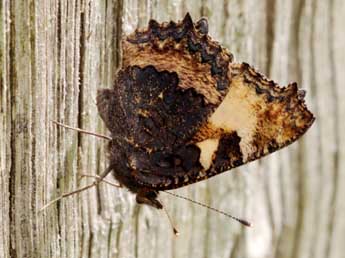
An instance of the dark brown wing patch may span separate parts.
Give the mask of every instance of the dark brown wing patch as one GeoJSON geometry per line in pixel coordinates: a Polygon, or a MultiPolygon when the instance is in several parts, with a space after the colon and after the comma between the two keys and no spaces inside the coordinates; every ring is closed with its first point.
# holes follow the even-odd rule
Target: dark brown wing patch
{"type": "Polygon", "coordinates": [[[195,27],[188,13],[183,21],[177,24],[173,22],[165,24],[159,24],[155,21],[151,20],[148,28],[142,31],[137,31],[123,40],[123,64],[125,67],[130,66],[138,66],[142,68],[149,65],[153,66],[159,71],[164,71],[177,72],[179,79],[179,83],[178,87],[185,89],[192,88],[198,93],[204,96],[206,103],[218,105],[226,94],[230,80],[229,64],[232,60],[232,55],[210,38],[207,34],[207,19],[201,19],[195,27]]]}
{"type": "Polygon", "coordinates": [[[179,78],[176,73],[167,71],[159,72],[152,66],[141,68],[137,66],[131,66],[119,72],[116,90],[120,96],[119,103],[122,111],[125,115],[126,130],[133,142],[149,152],[160,150],[172,150],[179,146],[183,146],[189,141],[201,125],[202,126],[217,106],[205,103],[203,96],[197,93],[193,88],[185,89],[178,88],[179,82],[179,78]]]}
{"type": "Polygon", "coordinates": [[[100,115],[102,119],[105,123],[107,127],[112,134],[112,138],[121,137],[128,137],[128,133],[126,123],[126,116],[121,107],[120,102],[120,97],[117,90],[117,84],[115,84],[114,89],[104,89],[98,90],[97,95],[97,107],[100,115]]]}

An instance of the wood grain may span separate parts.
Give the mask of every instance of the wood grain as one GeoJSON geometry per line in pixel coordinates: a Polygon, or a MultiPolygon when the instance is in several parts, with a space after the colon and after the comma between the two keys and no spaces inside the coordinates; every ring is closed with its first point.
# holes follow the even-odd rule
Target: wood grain
{"type": "Polygon", "coordinates": [[[297,257],[334,258],[343,256],[345,236],[345,205],[343,199],[345,192],[345,125],[345,90],[345,40],[343,29],[345,22],[345,3],[341,0],[268,0],[264,1],[246,0],[217,0],[189,1],[179,0],[57,1],[17,1],[3,0],[0,4],[0,235],[0,257],[67,257],[233,257],[297,257]],[[313,126],[299,142],[273,155],[201,183],[179,189],[174,192],[250,220],[254,223],[253,229],[247,229],[221,215],[162,193],[161,198],[181,233],[178,238],[174,237],[164,214],[150,208],[136,205],[133,195],[124,190],[105,185],[66,199],[39,213],[43,205],[61,194],[87,184],[93,179],[79,179],[78,173],[100,174],[107,164],[104,140],[82,135],[57,127],[51,123],[51,119],[96,132],[107,133],[96,111],[95,99],[97,88],[111,87],[121,58],[120,41],[123,34],[128,34],[136,28],[145,26],[150,18],[165,21],[181,19],[188,10],[195,20],[203,15],[208,17],[210,34],[233,53],[237,61],[245,61],[282,85],[296,80],[300,87],[307,90],[307,103],[317,119],[313,126]]]}

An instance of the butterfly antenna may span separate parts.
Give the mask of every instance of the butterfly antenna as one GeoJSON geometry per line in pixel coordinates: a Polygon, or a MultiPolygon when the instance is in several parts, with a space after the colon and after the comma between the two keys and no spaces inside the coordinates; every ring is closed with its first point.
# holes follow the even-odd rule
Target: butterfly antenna
{"type": "Polygon", "coordinates": [[[112,138],[108,136],[97,133],[92,132],[88,131],[78,128],[69,126],[61,123],[54,120],[51,120],[53,123],[59,126],[82,133],[95,136],[101,138],[108,140],[111,140],[112,138]]]}
{"type": "MultiPolygon", "coordinates": [[[[169,214],[164,205],[162,205],[162,208],[168,219],[170,225],[172,229],[175,236],[178,236],[180,234],[176,227],[175,227],[170,215],[169,214]]],[[[157,198],[158,199],[161,204],[162,202],[161,200],[157,198]]]]}
{"type": "MultiPolygon", "coordinates": [[[[97,176],[91,176],[97,179],[92,183],[73,191],[65,193],[49,202],[40,209],[41,212],[53,204],[65,198],[70,196],[84,191],[93,187],[97,185],[101,182],[104,182],[116,187],[122,187],[119,185],[117,185],[110,182],[104,179],[112,170],[112,168],[110,165],[101,175],[97,176]]],[[[84,176],[86,175],[81,175],[84,176]]]]}
{"type": "Polygon", "coordinates": [[[253,226],[252,223],[249,222],[243,219],[238,218],[229,214],[225,212],[212,207],[194,200],[191,199],[177,194],[166,191],[161,191],[163,192],[178,198],[186,200],[198,205],[206,208],[216,212],[224,215],[225,216],[237,221],[243,225],[248,227],[252,227],[253,226]]]}
{"type": "Polygon", "coordinates": [[[82,177],[87,177],[96,179],[109,185],[117,188],[122,188],[122,185],[118,184],[116,184],[105,179],[100,177],[99,175],[84,174],[80,173],[79,176],[82,177]]]}

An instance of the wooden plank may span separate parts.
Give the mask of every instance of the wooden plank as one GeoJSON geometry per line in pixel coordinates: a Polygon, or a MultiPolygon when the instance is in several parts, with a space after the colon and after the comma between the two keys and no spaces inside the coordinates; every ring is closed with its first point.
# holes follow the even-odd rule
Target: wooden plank
{"type": "Polygon", "coordinates": [[[181,0],[73,1],[15,1],[3,0],[0,6],[0,244],[0,257],[162,257],[321,257],[340,257],[343,253],[343,243],[345,239],[345,206],[342,197],[345,193],[345,139],[343,135],[345,110],[343,86],[345,82],[345,39],[343,31],[345,5],[343,0],[324,1],[320,0],[287,1],[281,0],[223,0],[185,1],[181,0]],[[283,86],[296,80],[302,88],[307,90],[307,102],[317,118],[316,123],[298,143],[261,160],[203,182],[173,191],[179,194],[253,221],[255,228],[246,229],[221,215],[162,193],[161,198],[181,233],[178,238],[174,237],[164,214],[149,207],[136,205],[133,195],[124,189],[118,189],[105,185],[65,199],[41,212],[41,206],[59,195],[90,183],[93,179],[79,179],[78,173],[100,174],[107,164],[106,141],[59,128],[51,123],[51,119],[96,132],[108,133],[98,115],[95,102],[97,88],[112,87],[121,59],[120,42],[121,36],[145,25],[151,17],[161,22],[181,19],[188,10],[196,21],[202,16],[208,16],[210,33],[214,38],[229,48],[238,62],[248,62],[283,86]]]}

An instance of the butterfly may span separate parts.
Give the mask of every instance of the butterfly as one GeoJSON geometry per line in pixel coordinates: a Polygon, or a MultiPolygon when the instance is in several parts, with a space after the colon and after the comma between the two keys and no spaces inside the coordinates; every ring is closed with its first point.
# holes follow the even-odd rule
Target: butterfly
{"type": "Polygon", "coordinates": [[[307,108],[304,101],[305,92],[298,89],[296,82],[282,88],[256,71],[247,63],[234,63],[232,54],[209,36],[207,19],[203,18],[194,24],[188,12],[181,22],[159,23],[151,19],[146,29],[137,30],[122,40],[122,64],[112,89],[100,89],[97,94],[97,105],[100,116],[111,133],[111,139],[108,146],[109,156],[109,166],[103,176],[112,173],[121,185],[125,186],[136,195],[136,201],[159,209],[163,206],[157,198],[160,191],[170,190],[201,181],[257,159],[282,148],[299,139],[312,124],[315,118],[307,108]]]}

